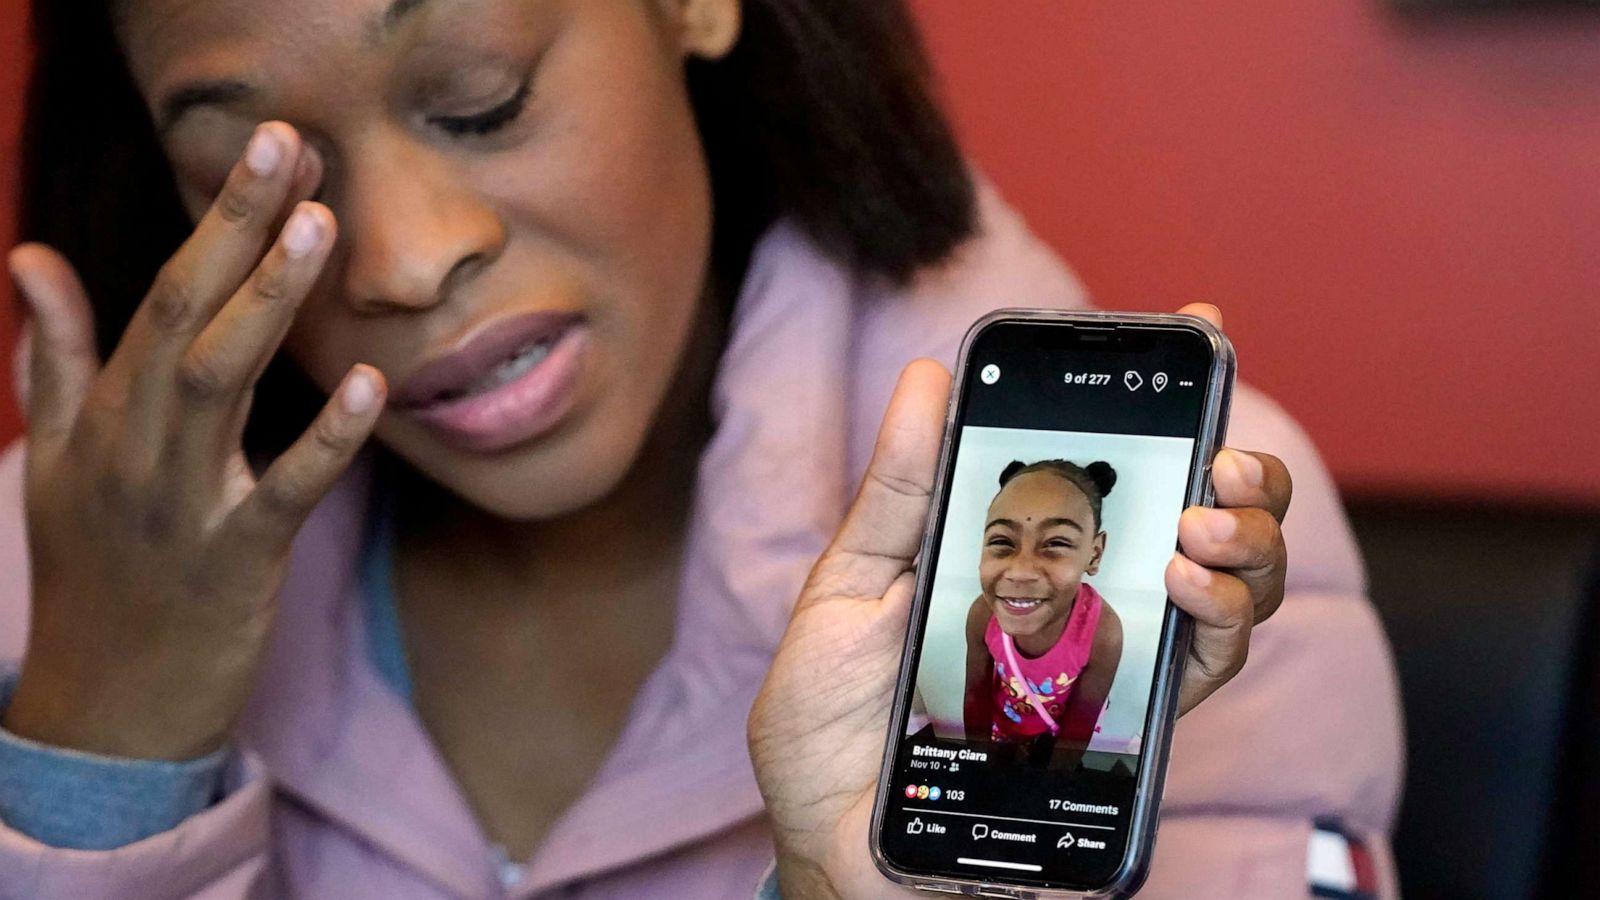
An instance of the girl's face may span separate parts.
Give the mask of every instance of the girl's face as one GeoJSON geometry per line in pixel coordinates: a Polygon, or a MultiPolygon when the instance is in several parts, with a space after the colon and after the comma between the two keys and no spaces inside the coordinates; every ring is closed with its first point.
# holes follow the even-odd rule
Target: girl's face
{"type": "Polygon", "coordinates": [[[1047,471],[1034,471],[1014,477],[990,503],[979,572],[981,588],[1002,630],[1013,637],[1036,635],[1060,623],[1069,613],[1084,574],[1096,574],[1105,545],[1105,533],[1097,533],[1089,500],[1073,482],[1047,471]]]}
{"type": "Polygon", "coordinates": [[[340,238],[326,271],[285,339],[284,350],[316,383],[329,392],[354,362],[375,364],[390,381],[391,405],[376,430],[379,439],[423,472],[475,505],[508,518],[544,518],[583,508],[614,487],[631,466],[686,360],[705,291],[711,225],[709,179],[684,80],[685,55],[718,56],[731,47],[740,25],[736,0],[122,0],[118,27],[136,82],[157,121],[185,206],[197,218],[209,204],[258,122],[281,118],[297,127],[324,170],[319,197],[339,218],[340,238]]]}

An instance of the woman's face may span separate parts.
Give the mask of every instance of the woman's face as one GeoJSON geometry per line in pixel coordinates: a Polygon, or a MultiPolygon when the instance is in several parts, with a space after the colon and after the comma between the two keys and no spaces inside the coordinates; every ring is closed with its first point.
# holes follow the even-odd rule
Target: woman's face
{"type": "Polygon", "coordinates": [[[705,290],[711,223],[708,173],[684,82],[684,55],[718,56],[731,46],[740,24],[735,0],[123,0],[118,28],[138,85],[159,124],[184,203],[196,218],[209,204],[258,122],[280,118],[297,127],[324,170],[319,197],[337,216],[341,236],[327,268],[284,342],[284,350],[328,392],[357,361],[377,366],[389,379],[391,400],[376,436],[403,458],[471,503],[508,518],[547,518],[589,505],[615,486],[631,466],[682,365],[705,290]]]}
{"type": "Polygon", "coordinates": [[[1069,613],[1083,575],[1096,573],[1105,545],[1105,533],[1098,533],[1088,498],[1075,484],[1046,470],[1020,474],[1005,485],[990,504],[979,573],[981,588],[1002,630],[1014,637],[1035,635],[1062,621],[1069,613]]]}

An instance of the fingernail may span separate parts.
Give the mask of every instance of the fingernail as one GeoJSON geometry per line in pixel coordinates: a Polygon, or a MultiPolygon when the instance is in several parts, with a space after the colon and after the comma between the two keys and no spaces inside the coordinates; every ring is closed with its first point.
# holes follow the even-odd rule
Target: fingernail
{"type": "Polygon", "coordinates": [[[1212,574],[1209,569],[1199,565],[1181,554],[1175,556],[1183,570],[1184,578],[1197,588],[1208,588],[1212,579],[1212,574]]]}
{"type": "Polygon", "coordinates": [[[283,241],[285,251],[290,258],[303,258],[315,249],[321,238],[322,226],[318,217],[307,209],[301,208],[293,213],[285,227],[283,241]]]}
{"type": "Polygon", "coordinates": [[[371,411],[377,400],[377,387],[372,377],[364,371],[355,371],[349,378],[341,395],[341,403],[347,413],[353,415],[361,415],[371,411]]]}
{"type": "Polygon", "coordinates": [[[283,159],[284,152],[283,145],[271,131],[263,126],[258,126],[246,149],[245,158],[247,168],[254,174],[260,177],[271,176],[283,159]]]}
{"type": "Polygon", "coordinates": [[[1229,540],[1234,536],[1237,530],[1237,519],[1231,514],[1223,511],[1211,509],[1202,509],[1202,524],[1209,537],[1214,541],[1221,542],[1229,540]]]}
{"type": "Polygon", "coordinates": [[[1264,482],[1264,469],[1260,460],[1252,454],[1229,449],[1224,452],[1224,456],[1235,469],[1241,480],[1251,487],[1261,487],[1264,482]]]}

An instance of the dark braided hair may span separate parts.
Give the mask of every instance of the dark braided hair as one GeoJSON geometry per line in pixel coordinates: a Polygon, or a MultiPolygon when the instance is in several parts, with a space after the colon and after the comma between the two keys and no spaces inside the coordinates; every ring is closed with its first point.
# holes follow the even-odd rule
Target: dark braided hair
{"type": "Polygon", "coordinates": [[[1030,463],[1014,460],[1003,469],[999,477],[999,484],[1002,489],[1015,478],[1021,475],[1039,471],[1045,471],[1065,479],[1081,490],[1089,502],[1094,517],[1095,531],[1100,529],[1102,504],[1104,497],[1109,495],[1117,480],[1117,472],[1108,462],[1098,461],[1082,466],[1064,459],[1050,459],[1030,463]]]}

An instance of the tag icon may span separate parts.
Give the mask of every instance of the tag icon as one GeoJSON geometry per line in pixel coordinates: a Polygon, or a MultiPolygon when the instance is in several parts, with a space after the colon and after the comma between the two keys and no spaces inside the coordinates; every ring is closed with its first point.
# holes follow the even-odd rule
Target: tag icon
{"type": "Polygon", "coordinates": [[[1157,372],[1152,379],[1152,386],[1156,392],[1161,392],[1168,384],[1168,376],[1163,372],[1157,372]]]}
{"type": "Polygon", "coordinates": [[[1143,382],[1142,376],[1136,371],[1132,370],[1128,370],[1124,376],[1124,382],[1129,392],[1136,391],[1142,386],[1143,382]]]}

